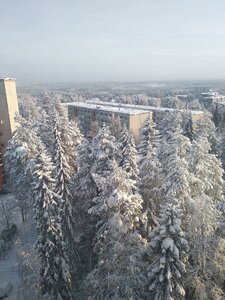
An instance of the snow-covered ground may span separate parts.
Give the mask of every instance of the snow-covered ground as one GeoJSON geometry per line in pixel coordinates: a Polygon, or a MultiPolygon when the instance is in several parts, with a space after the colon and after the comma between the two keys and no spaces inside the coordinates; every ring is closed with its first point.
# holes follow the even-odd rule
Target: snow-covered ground
{"type": "MultiPolygon", "coordinates": [[[[21,254],[23,248],[27,248],[34,244],[36,237],[35,235],[34,222],[32,215],[28,215],[28,220],[24,223],[23,223],[19,214],[15,217],[14,222],[16,224],[18,229],[17,233],[14,238],[12,245],[8,252],[3,256],[5,257],[0,258],[0,282],[1,286],[8,283],[12,283],[12,289],[9,296],[3,299],[10,300],[15,300],[19,299],[18,296],[18,291],[19,285],[21,281],[19,269],[18,258],[18,254],[22,255],[21,254]]],[[[0,197],[3,197],[2,194],[0,197]]]]}
{"type": "Polygon", "coordinates": [[[17,257],[17,253],[19,245],[19,241],[18,237],[16,237],[13,243],[11,248],[6,254],[0,261],[0,279],[1,285],[5,285],[8,283],[12,283],[12,289],[10,294],[9,297],[8,297],[4,299],[11,300],[16,300],[17,298],[17,293],[20,280],[18,270],[17,257]]]}

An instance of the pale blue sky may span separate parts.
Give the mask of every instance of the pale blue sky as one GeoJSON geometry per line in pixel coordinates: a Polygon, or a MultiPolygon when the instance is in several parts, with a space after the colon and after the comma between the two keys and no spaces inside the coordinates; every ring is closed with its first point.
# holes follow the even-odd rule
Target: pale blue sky
{"type": "Polygon", "coordinates": [[[18,81],[50,82],[85,81],[126,81],[190,79],[225,79],[225,0],[64,0],[0,0],[0,76],[11,76],[16,77],[18,81]]]}

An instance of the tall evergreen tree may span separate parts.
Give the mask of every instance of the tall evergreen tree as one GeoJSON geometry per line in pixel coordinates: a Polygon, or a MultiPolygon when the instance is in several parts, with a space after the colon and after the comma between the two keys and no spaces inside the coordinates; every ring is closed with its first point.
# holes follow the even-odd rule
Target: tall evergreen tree
{"type": "Polygon", "coordinates": [[[103,125],[98,134],[93,138],[92,143],[92,152],[94,163],[90,172],[103,175],[104,173],[107,174],[111,169],[112,164],[111,163],[114,158],[117,160],[119,159],[119,151],[118,146],[115,140],[114,136],[111,135],[110,131],[108,126],[103,125]]]}
{"type": "Polygon", "coordinates": [[[149,295],[148,299],[167,300],[178,300],[185,299],[184,280],[184,276],[186,272],[185,259],[186,254],[189,249],[188,242],[186,241],[184,233],[181,227],[181,220],[183,213],[179,206],[179,202],[175,198],[173,199],[167,198],[167,204],[163,206],[160,211],[160,215],[159,226],[154,229],[151,234],[151,241],[149,245],[147,253],[151,256],[153,255],[154,259],[148,270],[148,277],[149,295]]]}
{"type": "Polygon", "coordinates": [[[86,276],[88,272],[92,269],[93,261],[93,242],[95,231],[95,222],[88,213],[88,209],[92,206],[92,202],[93,198],[97,195],[97,187],[91,173],[92,166],[94,162],[92,152],[92,148],[91,144],[88,140],[84,138],[80,144],[77,149],[77,158],[76,162],[77,166],[77,171],[71,179],[71,192],[73,196],[73,214],[75,225],[77,232],[81,235],[78,243],[80,262],[77,267],[78,267],[78,272],[81,279],[86,276]]]}
{"type": "Polygon", "coordinates": [[[216,127],[216,129],[219,125],[221,121],[221,114],[219,110],[218,103],[216,103],[214,108],[213,111],[213,119],[212,119],[216,127]]]}
{"type": "Polygon", "coordinates": [[[73,225],[72,208],[71,204],[72,198],[71,194],[69,190],[70,179],[69,170],[69,166],[66,160],[65,154],[66,150],[64,145],[62,144],[62,140],[61,133],[58,129],[58,120],[56,116],[55,121],[54,135],[55,141],[54,146],[55,156],[54,154],[55,177],[56,182],[55,187],[55,192],[62,198],[61,205],[61,210],[62,224],[63,234],[66,241],[71,241],[73,238],[73,225]]]}
{"type": "Polygon", "coordinates": [[[145,212],[147,216],[147,222],[145,225],[145,230],[148,234],[157,223],[157,216],[159,212],[159,208],[162,200],[162,196],[161,187],[164,179],[163,168],[161,163],[158,158],[157,149],[149,142],[145,159],[140,166],[139,185],[140,192],[143,198],[143,207],[145,212]]]}
{"type": "Polygon", "coordinates": [[[34,160],[38,153],[38,148],[41,144],[41,142],[37,135],[32,123],[30,121],[20,117],[21,118],[17,118],[18,126],[11,140],[9,141],[5,155],[5,170],[9,178],[11,188],[13,193],[18,200],[18,204],[21,211],[23,221],[25,221],[27,212],[30,207],[31,207],[33,198],[31,184],[32,186],[32,169],[34,160]]]}
{"type": "Polygon", "coordinates": [[[168,197],[174,197],[178,200],[180,205],[182,209],[186,210],[187,203],[191,201],[190,196],[190,191],[191,173],[189,172],[189,168],[187,158],[187,154],[189,150],[191,145],[189,139],[181,134],[181,128],[179,124],[175,123],[174,127],[171,128],[170,132],[169,129],[163,138],[163,147],[164,151],[161,156],[165,174],[165,178],[164,182],[162,186],[162,192],[168,197]]]}
{"type": "Polygon", "coordinates": [[[217,230],[220,223],[220,216],[217,207],[219,202],[223,200],[223,184],[222,176],[223,172],[220,163],[214,154],[210,154],[210,146],[207,138],[203,136],[198,142],[193,142],[190,154],[190,169],[192,176],[191,196],[193,200],[188,209],[186,230],[190,241],[190,253],[188,278],[186,283],[188,291],[189,297],[196,299],[224,299],[223,285],[225,272],[223,267],[224,261],[225,241],[217,235],[217,230]]]}
{"type": "Polygon", "coordinates": [[[109,126],[110,130],[110,131],[117,141],[120,137],[121,131],[122,130],[122,126],[120,118],[117,116],[116,116],[113,114],[111,118],[109,126]]]}
{"type": "Polygon", "coordinates": [[[210,197],[215,205],[223,201],[224,197],[223,192],[224,186],[223,175],[224,171],[223,171],[221,162],[215,154],[211,153],[211,147],[207,137],[203,135],[203,136],[199,138],[198,142],[193,142],[190,153],[189,157],[190,165],[190,170],[194,175],[197,179],[202,181],[204,189],[204,193],[210,197]]]}
{"type": "Polygon", "coordinates": [[[192,115],[190,114],[185,114],[185,116],[187,119],[185,123],[185,125],[183,131],[184,136],[188,137],[191,142],[193,141],[195,137],[193,125],[192,115]]]}
{"type": "Polygon", "coordinates": [[[219,136],[217,132],[217,128],[216,128],[214,123],[212,120],[212,116],[209,112],[205,111],[202,117],[198,120],[196,120],[195,125],[195,132],[196,140],[200,139],[202,136],[206,136],[211,146],[210,152],[217,155],[218,154],[220,139],[219,141],[219,136]]]}
{"type": "Polygon", "coordinates": [[[143,270],[143,266],[141,261],[140,252],[145,243],[138,231],[139,224],[142,222],[142,200],[140,196],[136,191],[134,183],[122,169],[113,160],[110,174],[105,179],[100,175],[93,175],[99,190],[99,195],[93,199],[93,207],[88,211],[98,219],[96,226],[96,237],[94,251],[97,257],[95,267],[86,279],[86,285],[91,295],[98,299],[141,299],[145,283],[143,270]]]}
{"type": "Polygon", "coordinates": [[[38,239],[37,244],[38,254],[41,260],[40,275],[40,283],[42,294],[47,295],[48,299],[55,299],[59,300],[66,299],[71,299],[71,282],[68,263],[68,260],[64,243],[62,238],[61,221],[59,205],[58,200],[61,201],[61,198],[54,194],[53,191],[55,182],[52,178],[53,167],[50,159],[46,154],[43,148],[42,148],[36,160],[34,171],[34,175],[36,179],[35,192],[35,196],[36,200],[35,205],[35,217],[37,224],[38,239]]]}
{"type": "Polygon", "coordinates": [[[74,230],[75,226],[72,211],[72,196],[69,189],[70,184],[71,184],[69,172],[70,172],[70,166],[68,165],[65,153],[67,149],[65,149],[65,144],[62,143],[61,133],[58,129],[58,118],[56,114],[55,123],[54,136],[55,140],[54,149],[55,153],[54,158],[54,163],[55,171],[54,169],[55,177],[55,192],[59,197],[58,203],[59,207],[60,219],[60,225],[62,229],[62,238],[65,243],[67,252],[69,259],[70,272],[72,278],[73,286],[75,286],[75,276],[77,269],[76,265],[79,260],[79,257],[75,246],[74,237],[74,230]]]}
{"type": "Polygon", "coordinates": [[[77,171],[77,167],[75,161],[76,161],[77,153],[77,148],[81,142],[83,137],[76,121],[71,121],[69,120],[64,107],[59,103],[57,101],[56,105],[55,118],[57,118],[58,130],[59,131],[60,131],[61,138],[61,142],[62,146],[65,150],[64,151],[64,156],[68,166],[67,171],[68,169],[68,175],[71,176],[77,171]]]}
{"type": "Polygon", "coordinates": [[[145,124],[141,131],[140,142],[137,148],[138,148],[139,160],[138,162],[139,166],[140,166],[145,159],[148,151],[148,147],[149,143],[155,148],[158,148],[159,138],[159,132],[156,128],[156,126],[150,116],[147,119],[145,124]]]}
{"type": "Polygon", "coordinates": [[[121,137],[120,136],[119,143],[119,147],[121,152],[121,156],[120,165],[129,175],[131,179],[136,180],[138,179],[139,170],[138,169],[137,160],[137,156],[138,156],[134,139],[131,133],[127,130],[126,126],[124,126],[121,137]]]}

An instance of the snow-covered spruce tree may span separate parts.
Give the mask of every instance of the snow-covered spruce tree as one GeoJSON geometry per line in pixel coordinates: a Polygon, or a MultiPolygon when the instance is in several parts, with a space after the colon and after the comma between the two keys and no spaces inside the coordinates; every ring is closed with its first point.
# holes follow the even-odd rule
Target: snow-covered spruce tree
{"type": "Polygon", "coordinates": [[[56,109],[55,102],[54,98],[47,94],[43,95],[42,103],[39,104],[42,106],[43,116],[43,118],[39,124],[38,123],[39,130],[38,130],[43,143],[44,143],[46,149],[48,154],[53,157],[54,149],[54,120],[56,112],[56,109]]]}
{"type": "Polygon", "coordinates": [[[219,153],[221,160],[224,171],[225,169],[225,130],[223,130],[221,136],[221,138],[219,146],[219,153]]]}
{"type": "Polygon", "coordinates": [[[153,261],[148,268],[148,282],[149,294],[147,299],[164,300],[178,300],[185,299],[184,280],[184,276],[186,272],[185,259],[186,261],[186,255],[189,249],[188,243],[185,238],[185,235],[182,229],[181,220],[183,213],[178,201],[174,198],[167,198],[167,203],[161,207],[160,214],[159,225],[151,232],[151,242],[149,243],[147,253],[153,261]]]}
{"type": "Polygon", "coordinates": [[[164,168],[165,175],[165,179],[162,188],[162,193],[168,197],[173,197],[177,198],[182,209],[186,210],[187,203],[192,200],[190,198],[190,194],[191,173],[189,172],[189,168],[187,158],[187,154],[190,148],[191,144],[188,138],[181,134],[181,128],[178,122],[176,120],[172,128],[165,133],[162,140],[162,147],[163,153],[161,154],[162,160],[162,164],[164,168]]]}
{"type": "Polygon", "coordinates": [[[41,108],[38,104],[38,100],[36,97],[29,95],[22,95],[24,96],[19,96],[19,111],[21,116],[25,119],[35,126],[37,132],[38,132],[38,128],[40,125],[40,124],[42,121],[47,115],[41,108]]]}
{"type": "Polygon", "coordinates": [[[210,152],[216,154],[218,154],[220,141],[219,134],[218,136],[217,130],[213,121],[212,120],[212,116],[208,111],[204,111],[204,113],[202,117],[198,120],[195,123],[195,132],[196,140],[197,140],[203,136],[206,136],[211,146],[211,148],[210,152]]]}
{"type": "Polygon", "coordinates": [[[223,285],[225,275],[224,264],[225,260],[224,256],[225,246],[225,241],[217,233],[217,229],[219,225],[220,216],[217,207],[219,202],[223,200],[223,183],[222,176],[223,172],[220,163],[214,154],[210,154],[210,146],[206,137],[203,136],[198,142],[194,141],[190,153],[190,170],[193,175],[191,190],[191,196],[193,200],[188,207],[187,222],[186,230],[190,241],[190,263],[187,284],[188,295],[190,299],[195,299],[199,300],[204,299],[224,299],[223,285]]]}
{"type": "Polygon", "coordinates": [[[57,115],[55,119],[54,138],[55,138],[54,149],[55,153],[54,158],[54,163],[55,171],[54,169],[55,177],[55,191],[62,199],[60,210],[62,221],[62,225],[63,235],[66,242],[72,241],[73,233],[73,227],[72,208],[71,204],[72,198],[71,194],[69,190],[70,179],[69,170],[69,166],[66,160],[65,153],[66,149],[65,149],[61,139],[61,133],[58,129],[58,118],[57,115]]]}
{"type": "Polygon", "coordinates": [[[91,174],[99,174],[104,177],[106,177],[110,174],[112,167],[112,161],[114,157],[119,157],[117,144],[115,143],[115,139],[110,132],[108,127],[103,125],[99,132],[92,140],[91,145],[87,140],[78,151],[78,158],[77,162],[78,166],[78,171],[77,176],[75,176],[73,180],[74,184],[72,188],[74,188],[74,213],[77,206],[77,212],[81,211],[79,215],[84,217],[85,221],[80,218],[82,234],[80,241],[80,248],[82,249],[81,260],[84,261],[84,273],[91,270],[94,264],[93,249],[93,240],[95,236],[95,228],[97,220],[93,215],[86,215],[87,211],[92,205],[92,200],[98,193],[98,189],[94,180],[91,174]]]}
{"type": "Polygon", "coordinates": [[[216,155],[211,153],[211,146],[206,136],[203,135],[202,137],[199,137],[198,142],[194,141],[191,148],[189,162],[190,160],[190,172],[193,173],[197,180],[201,180],[203,184],[203,193],[209,196],[212,200],[215,205],[218,205],[224,198],[223,194],[224,184],[223,175],[224,171],[223,171],[221,162],[216,155]]]}
{"type": "Polygon", "coordinates": [[[56,102],[56,105],[55,118],[57,118],[58,130],[60,131],[61,139],[61,143],[64,149],[65,149],[64,154],[68,167],[68,173],[71,177],[77,170],[77,167],[75,162],[77,154],[77,148],[78,146],[81,142],[83,137],[76,121],[70,121],[67,116],[66,114],[65,107],[62,106],[61,103],[56,102]]]}
{"type": "Polygon", "coordinates": [[[117,116],[116,116],[113,114],[110,121],[110,126],[109,124],[110,131],[117,141],[120,137],[120,135],[122,130],[122,126],[120,118],[117,116]]]}
{"type": "Polygon", "coordinates": [[[97,188],[95,183],[91,175],[91,169],[93,165],[94,161],[92,153],[92,145],[88,140],[84,138],[81,143],[77,148],[77,157],[76,162],[77,168],[77,172],[75,172],[71,179],[71,185],[70,189],[73,197],[73,214],[75,214],[75,219],[76,227],[83,227],[82,223],[86,223],[88,215],[88,210],[92,204],[92,199],[96,196],[97,192],[97,188]]]}
{"type": "Polygon", "coordinates": [[[221,117],[221,112],[219,110],[218,103],[216,103],[213,109],[213,116],[212,120],[214,123],[217,129],[217,127],[218,127],[220,123],[222,118],[221,117]]]}
{"type": "Polygon", "coordinates": [[[119,151],[118,146],[115,140],[115,137],[111,134],[108,126],[103,125],[98,134],[93,138],[92,143],[92,158],[94,161],[91,171],[93,173],[99,174],[103,176],[104,172],[107,176],[108,173],[111,169],[112,164],[111,163],[113,159],[119,160],[119,151]]]}
{"type": "Polygon", "coordinates": [[[161,197],[158,189],[162,182],[162,168],[159,160],[158,159],[159,144],[160,140],[159,133],[154,122],[153,122],[149,116],[145,125],[142,130],[141,139],[140,143],[138,147],[139,153],[139,168],[140,172],[138,185],[139,183],[140,192],[143,197],[144,202],[143,205],[144,210],[147,217],[147,222],[144,230],[147,235],[151,228],[157,224],[156,221],[155,215],[161,201],[161,197]]]}
{"type": "Polygon", "coordinates": [[[35,219],[37,223],[36,227],[38,235],[37,248],[41,266],[40,269],[40,285],[42,294],[53,300],[71,299],[71,282],[67,256],[64,241],[63,243],[61,226],[60,207],[59,202],[61,201],[61,197],[53,193],[55,181],[52,178],[53,167],[50,159],[43,148],[39,148],[40,152],[36,160],[34,170],[34,175],[36,180],[35,191],[35,196],[36,200],[35,205],[35,219]]]}
{"type": "Polygon", "coordinates": [[[76,231],[80,234],[80,238],[77,247],[79,250],[80,263],[78,263],[77,268],[78,266],[79,280],[86,276],[87,273],[91,271],[93,263],[92,260],[93,244],[93,240],[95,232],[94,228],[95,222],[88,213],[88,209],[92,206],[92,202],[93,198],[97,195],[97,187],[92,177],[91,173],[91,169],[94,161],[93,160],[91,143],[86,139],[84,138],[80,144],[77,149],[77,158],[76,162],[77,168],[77,172],[72,176],[71,181],[71,186],[70,190],[73,197],[73,214],[76,231]]]}
{"type": "Polygon", "coordinates": [[[137,156],[138,156],[136,148],[134,139],[131,133],[127,130],[126,125],[123,130],[122,135],[119,141],[119,145],[121,153],[121,158],[120,165],[129,175],[131,179],[136,180],[138,179],[139,170],[138,169],[137,160],[137,156]]]}
{"type": "Polygon", "coordinates": [[[23,221],[25,221],[27,212],[29,208],[33,204],[32,200],[33,200],[32,190],[31,186],[32,182],[32,178],[31,174],[34,160],[38,152],[37,148],[41,143],[33,127],[32,123],[25,119],[21,117],[17,118],[18,126],[10,141],[9,141],[5,155],[5,165],[4,165],[7,176],[8,175],[13,194],[18,201],[18,205],[20,209],[23,221]]]}
{"type": "Polygon", "coordinates": [[[159,132],[156,128],[156,126],[152,119],[151,120],[151,116],[150,115],[147,119],[145,124],[141,131],[140,142],[137,148],[138,150],[139,159],[138,163],[140,167],[142,163],[145,159],[148,151],[148,145],[150,142],[152,146],[157,148],[158,147],[159,139],[159,132]]]}
{"type": "Polygon", "coordinates": [[[58,120],[59,118],[56,114],[55,121],[54,136],[55,140],[54,149],[55,153],[54,157],[54,161],[55,187],[55,192],[59,197],[58,203],[59,207],[59,211],[61,220],[60,224],[62,229],[62,238],[66,245],[67,255],[68,253],[71,278],[73,283],[72,285],[75,286],[75,276],[77,269],[76,265],[79,260],[78,252],[75,246],[74,237],[74,230],[75,224],[72,211],[72,196],[70,192],[69,187],[71,183],[69,174],[70,168],[67,162],[67,158],[65,154],[66,151],[65,146],[62,142],[61,133],[58,129],[58,120]]]}
{"type": "Polygon", "coordinates": [[[93,174],[95,180],[99,190],[99,195],[93,199],[93,206],[88,212],[98,220],[96,227],[96,235],[94,251],[96,255],[96,263],[94,268],[88,276],[85,282],[85,286],[87,289],[87,294],[95,299],[142,299],[144,292],[145,283],[144,268],[141,259],[141,251],[147,242],[143,239],[138,231],[139,225],[142,221],[142,200],[136,189],[134,181],[130,179],[127,173],[113,160],[111,168],[111,171],[107,177],[102,177],[101,175],[93,174]]]}
{"type": "Polygon", "coordinates": [[[204,194],[201,194],[201,182],[195,183],[199,193],[193,199],[193,204],[189,211],[190,212],[187,217],[188,221],[187,232],[190,247],[189,258],[189,265],[185,284],[187,292],[187,299],[206,300],[212,300],[216,299],[220,300],[224,299],[225,295],[223,289],[225,274],[224,266],[225,262],[224,252],[225,250],[225,240],[217,235],[218,222],[220,217],[217,210],[210,197],[204,194]]]}
{"type": "Polygon", "coordinates": [[[157,223],[156,218],[159,212],[159,208],[162,200],[161,187],[164,179],[163,168],[161,163],[158,158],[157,148],[153,147],[151,143],[149,142],[146,156],[141,165],[140,168],[139,182],[138,183],[140,192],[143,198],[143,207],[145,212],[147,216],[147,222],[145,225],[145,232],[148,234],[151,230],[157,223]]]}
{"type": "Polygon", "coordinates": [[[121,152],[122,152],[123,148],[124,149],[128,142],[130,135],[129,130],[128,130],[126,125],[124,123],[124,125],[121,132],[120,136],[118,140],[118,145],[121,152]]]}
{"type": "Polygon", "coordinates": [[[192,116],[191,113],[185,113],[183,117],[184,117],[183,123],[184,121],[183,135],[187,137],[188,137],[191,142],[194,140],[195,136],[194,132],[192,116]]]}
{"type": "Polygon", "coordinates": [[[164,159],[168,156],[167,151],[168,153],[168,144],[171,139],[173,139],[175,133],[177,129],[177,127],[180,127],[181,125],[181,117],[180,113],[176,112],[168,112],[162,120],[159,126],[160,133],[161,137],[161,141],[159,149],[159,156],[162,163],[164,164],[164,159]]]}
{"type": "Polygon", "coordinates": [[[90,131],[88,135],[89,138],[91,139],[95,137],[98,133],[100,129],[99,126],[98,122],[96,121],[92,121],[90,127],[90,131]]]}

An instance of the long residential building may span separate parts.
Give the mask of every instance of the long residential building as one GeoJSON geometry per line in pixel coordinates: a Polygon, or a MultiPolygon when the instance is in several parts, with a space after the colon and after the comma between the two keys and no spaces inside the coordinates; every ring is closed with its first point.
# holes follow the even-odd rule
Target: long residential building
{"type": "MultiPolygon", "coordinates": [[[[125,109],[129,108],[130,109],[135,109],[143,111],[148,111],[152,112],[152,116],[153,120],[156,124],[159,124],[164,117],[170,112],[173,112],[178,111],[183,112],[188,111],[186,110],[182,109],[178,109],[162,107],[148,106],[142,105],[128,104],[116,102],[107,102],[101,101],[97,99],[92,99],[87,101],[87,103],[92,103],[107,106],[120,107],[125,109]]],[[[194,121],[195,120],[199,120],[204,115],[203,111],[188,110],[191,115],[194,121]]]]}
{"type": "Polygon", "coordinates": [[[133,108],[126,108],[113,106],[109,106],[92,103],[86,102],[72,102],[70,103],[63,103],[63,105],[67,107],[68,111],[68,116],[70,120],[78,117],[84,132],[86,135],[90,131],[92,122],[97,122],[101,126],[104,124],[109,125],[113,117],[120,119],[122,125],[125,124],[129,130],[133,135],[136,142],[138,142],[139,138],[140,128],[142,128],[145,122],[148,117],[152,118],[152,112],[148,111],[145,111],[133,108]]]}
{"type": "Polygon", "coordinates": [[[0,79],[0,189],[2,188],[4,181],[4,174],[3,170],[4,160],[3,156],[5,152],[7,146],[7,142],[11,139],[13,132],[16,128],[15,115],[19,112],[18,108],[18,104],[15,79],[9,78],[0,79]]]}
{"type": "MultiPolygon", "coordinates": [[[[114,102],[104,102],[97,99],[93,99],[85,102],[77,102],[63,103],[63,105],[67,107],[68,111],[68,116],[70,120],[77,118],[79,118],[82,127],[85,134],[89,132],[91,128],[91,123],[96,121],[100,126],[104,123],[109,124],[113,116],[120,119],[121,123],[126,125],[129,130],[133,135],[137,144],[139,141],[140,130],[143,126],[148,116],[158,125],[168,112],[174,112],[176,109],[168,108],[156,107],[139,105],[127,104],[120,103],[114,102]]],[[[191,113],[193,120],[200,119],[203,115],[203,111],[191,111],[191,113]]]]}

